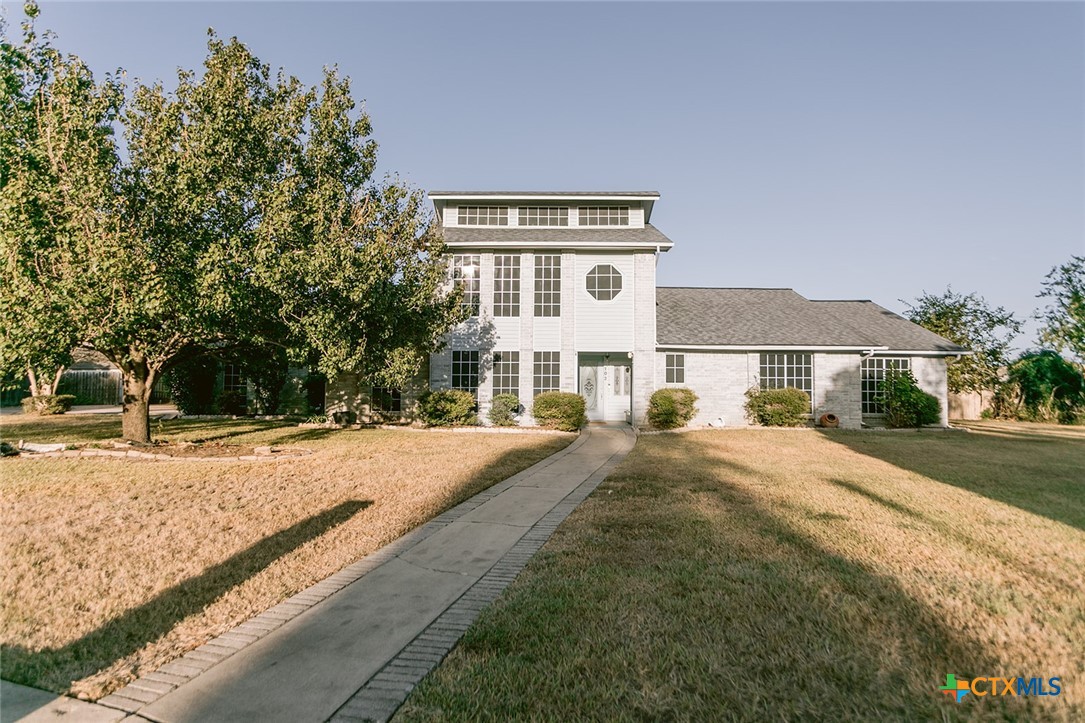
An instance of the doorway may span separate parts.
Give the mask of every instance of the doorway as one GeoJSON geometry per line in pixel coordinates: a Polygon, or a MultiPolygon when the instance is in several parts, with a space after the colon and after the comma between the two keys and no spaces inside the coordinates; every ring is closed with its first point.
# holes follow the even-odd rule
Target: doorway
{"type": "Polygon", "coordinates": [[[626,352],[615,353],[579,354],[579,392],[585,398],[587,419],[594,422],[631,422],[632,382],[632,361],[626,352]]]}

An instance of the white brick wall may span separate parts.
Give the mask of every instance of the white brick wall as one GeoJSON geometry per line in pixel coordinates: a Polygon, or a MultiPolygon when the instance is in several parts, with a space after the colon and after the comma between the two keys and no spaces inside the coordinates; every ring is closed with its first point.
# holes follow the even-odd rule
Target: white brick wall
{"type": "Polygon", "coordinates": [[[838,417],[842,428],[860,428],[862,420],[861,405],[861,356],[856,353],[818,353],[813,355],[814,374],[813,387],[814,419],[819,419],[823,414],[832,413],[838,417]]]}
{"type": "Polygon", "coordinates": [[[948,362],[943,358],[921,357],[911,357],[911,363],[912,371],[920,388],[939,399],[941,410],[940,424],[948,427],[948,396],[946,371],[948,362]]]}
{"type": "Polygon", "coordinates": [[[636,426],[646,425],[646,411],[649,398],[658,385],[657,380],[655,358],[656,334],[656,255],[650,251],[634,254],[633,263],[634,270],[633,287],[634,297],[633,316],[633,340],[632,391],[633,421],[636,426]]]}

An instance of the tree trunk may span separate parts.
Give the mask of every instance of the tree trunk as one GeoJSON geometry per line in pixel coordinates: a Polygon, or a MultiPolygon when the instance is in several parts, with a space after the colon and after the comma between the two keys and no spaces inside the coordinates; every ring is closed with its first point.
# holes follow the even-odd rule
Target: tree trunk
{"type": "Polygon", "coordinates": [[[151,375],[145,362],[136,362],[123,368],[123,387],[122,434],[123,438],[130,441],[142,443],[150,443],[149,402],[152,386],[150,382],[151,375]]]}

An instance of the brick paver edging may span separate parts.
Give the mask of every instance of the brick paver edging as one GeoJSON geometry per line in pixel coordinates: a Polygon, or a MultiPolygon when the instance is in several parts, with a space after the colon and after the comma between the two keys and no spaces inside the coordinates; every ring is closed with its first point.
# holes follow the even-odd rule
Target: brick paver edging
{"type": "MultiPolygon", "coordinates": [[[[593,492],[626,454],[618,451],[528,530],[520,540],[473,585],[379,671],[332,716],[331,723],[384,723],[392,717],[418,683],[442,661],[477,618],[481,611],[496,599],[514,579],[572,511],[593,492]]],[[[584,432],[578,442],[584,440],[591,432],[584,432]]]]}
{"type": "MultiPolygon", "coordinates": [[[[583,445],[590,433],[586,432],[568,446],[534,465],[490,487],[336,573],[287,599],[152,672],[145,674],[96,702],[101,705],[133,713],[150,704],[281,626],[361,578],[367,573],[408,550],[521,480],[548,466],[583,445]]],[[[544,517],[536,526],[531,528],[518,545],[531,536],[548,518],[544,517]]],[[[579,487],[555,507],[555,511],[580,491],[579,487]]],[[[445,654],[459,638],[459,634],[448,643],[445,654]]],[[[464,597],[486,580],[485,575],[464,597]]],[[[491,572],[503,563],[503,559],[494,566],[491,572]]],[[[460,604],[461,599],[448,609],[460,604]]]]}

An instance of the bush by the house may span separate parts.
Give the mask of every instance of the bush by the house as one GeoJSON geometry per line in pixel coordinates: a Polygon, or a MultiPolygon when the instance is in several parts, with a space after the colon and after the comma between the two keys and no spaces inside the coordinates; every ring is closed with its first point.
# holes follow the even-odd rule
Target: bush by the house
{"type": "Polygon", "coordinates": [[[745,407],[748,417],[752,422],[764,426],[785,426],[790,427],[801,426],[807,422],[810,412],[810,398],[807,393],[797,388],[789,387],[774,389],[762,389],[754,387],[746,391],[747,400],[745,407]]]}
{"type": "Polygon", "coordinates": [[[519,401],[517,395],[508,393],[494,395],[489,413],[489,420],[496,426],[514,426],[516,422],[515,416],[519,413],[520,407],[519,401]]]}
{"type": "Polygon", "coordinates": [[[696,413],[695,403],[699,397],[689,388],[664,388],[655,391],[650,398],[647,413],[648,420],[655,429],[673,429],[687,425],[696,413]]]}
{"type": "Polygon", "coordinates": [[[938,424],[941,416],[941,407],[938,399],[920,389],[912,372],[908,370],[891,369],[886,372],[885,379],[879,383],[876,399],[883,407],[886,424],[890,428],[918,427],[929,424],[938,424]]]}
{"type": "Polygon", "coordinates": [[[43,395],[25,398],[21,400],[21,405],[25,414],[52,415],[63,414],[70,410],[76,398],[74,395],[60,394],[62,395],[43,395]]]}
{"type": "Polygon", "coordinates": [[[428,391],[419,398],[419,415],[424,422],[431,426],[472,425],[477,424],[476,403],[475,397],[470,392],[463,390],[444,389],[428,391]]]}
{"type": "Polygon", "coordinates": [[[216,401],[217,410],[222,414],[237,416],[242,416],[248,413],[247,400],[246,396],[243,392],[233,389],[228,389],[221,392],[216,401]]]}
{"type": "Polygon", "coordinates": [[[171,399],[178,410],[184,415],[214,414],[215,410],[215,390],[218,362],[214,359],[206,356],[202,356],[181,362],[171,368],[167,374],[167,379],[171,399]]]}
{"type": "Polygon", "coordinates": [[[532,415],[540,426],[565,431],[576,431],[587,422],[585,400],[579,394],[564,392],[551,391],[541,393],[535,397],[533,404],[532,415]]]}

